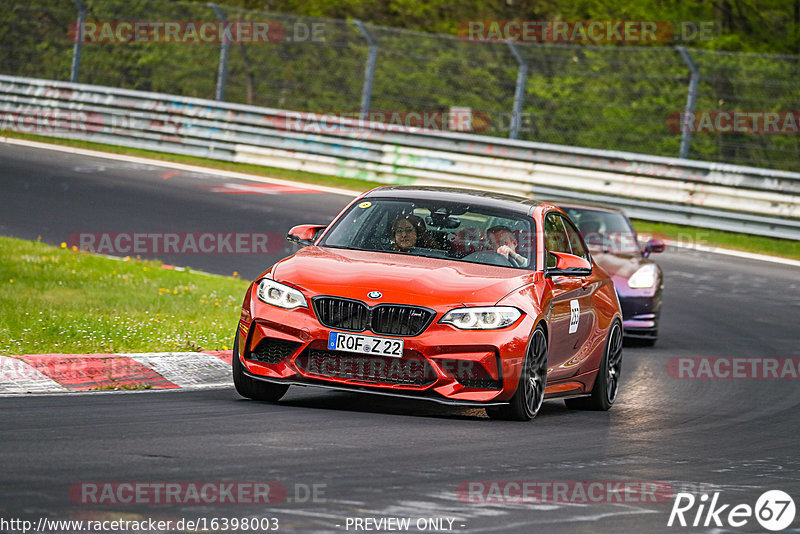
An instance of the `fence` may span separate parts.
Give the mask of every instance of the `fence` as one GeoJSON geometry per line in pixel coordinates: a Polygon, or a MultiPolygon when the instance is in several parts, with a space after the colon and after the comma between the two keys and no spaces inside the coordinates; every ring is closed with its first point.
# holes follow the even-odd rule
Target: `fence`
{"type": "Polygon", "coordinates": [[[0,70],[3,74],[88,83],[283,109],[324,112],[361,112],[365,110],[446,111],[454,107],[469,108],[487,118],[485,135],[547,143],[794,170],[798,170],[799,135],[750,133],[746,132],[684,134],[671,128],[670,118],[686,109],[688,100],[695,110],[793,111],[800,99],[800,57],[719,52],[670,46],[590,46],[567,44],[468,42],[451,35],[425,34],[352,21],[295,17],[206,4],[141,0],[30,0],[18,3],[0,2],[0,70]],[[279,42],[228,42],[200,44],[153,42],[104,42],[76,43],[67,30],[78,21],[274,21],[285,31],[279,42]]]}
{"type": "Polygon", "coordinates": [[[325,116],[193,98],[105,87],[0,75],[0,111],[4,126],[47,135],[182,154],[384,182],[465,186],[546,198],[586,200],[624,207],[633,217],[800,240],[800,173],[795,173],[537,143],[452,132],[419,130],[335,116],[325,116]]]}

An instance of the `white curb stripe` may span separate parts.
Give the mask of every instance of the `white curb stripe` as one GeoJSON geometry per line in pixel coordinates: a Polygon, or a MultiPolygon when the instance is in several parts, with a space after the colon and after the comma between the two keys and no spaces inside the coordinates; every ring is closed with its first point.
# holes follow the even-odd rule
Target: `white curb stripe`
{"type": "Polygon", "coordinates": [[[19,359],[5,356],[0,356],[0,393],[14,393],[18,394],[23,393],[66,392],[68,390],[27,363],[19,359]]]}
{"type": "Polygon", "coordinates": [[[123,355],[152,369],[166,379],[182,388],[192,386],[227,385],[232,384],[231,367],[219,358],[209,354],[193,352],[183,353],[136,353],[123,355]]]}

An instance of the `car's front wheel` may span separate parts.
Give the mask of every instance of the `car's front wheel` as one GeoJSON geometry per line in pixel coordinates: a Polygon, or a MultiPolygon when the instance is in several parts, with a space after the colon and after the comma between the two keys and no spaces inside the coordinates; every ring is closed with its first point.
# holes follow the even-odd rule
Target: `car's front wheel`
{"type": "Polygon", "coordinates": [[[614,403],[618,394],[621,369],[623,340],[622,327],[618,320],[611,325],[606,344],[605,352],[590,396],[564,400],[566,405],[569,409],[608,411],[614,403]]]}
{"type": "Polygon", "coordinates": [[[255,400],[276,402],[288,391],[289,385],[274,384],[255,380],[249,377],[244,374],[244,367],[239,357],[238,344],[238,334],[234,342],[232,361],[232,367],[233,379],[236,390],[241,396],[255,400]]]}
{"type": "Polygon", "coordinates": [[[541,407],[544,397],[547,377],[548,343],[543,327],[539,324],[534,331],[528,349],[516,393],[507,405],[485,408],[489,418],[520,421],[528,421],[534,418],[541,407]]]}

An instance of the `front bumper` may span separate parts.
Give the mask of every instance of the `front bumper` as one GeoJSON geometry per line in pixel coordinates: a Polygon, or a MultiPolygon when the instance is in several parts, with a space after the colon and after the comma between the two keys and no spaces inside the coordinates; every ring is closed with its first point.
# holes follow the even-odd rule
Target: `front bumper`
{"type": "Polygon", "coordinates": [[[660,294],[650,297],[619,297],[621,307],[623,316],[623,328],[625,337],[641,339],[656,339],[657,335],[661,301],[660,294]]]}
{"type": "MultiPolygon", "coordinates": [[[[525,316],[509,328],[496,331],[459,331],[448,325],[433,324],[422,334],[412,337],[396,337],[404,340],[403,358],[397,358],[329,350],[327,344],[329,332],[340,330],[323,327],[306,311],[295,313],[292,322],[281,316],[292,312],[272,311],[269,318],[259,318],[247,325],[240,324],[240,355],[247,373],[251,378],[295,385],[312,385],[414,398],[426,398],[450,404],[469,405],[473,403],[504,403],[515,393],[531,327],[529,318],[525,316]]],[[[367,330],[363,334],[373,336],[379,336],[367,330]]]]}

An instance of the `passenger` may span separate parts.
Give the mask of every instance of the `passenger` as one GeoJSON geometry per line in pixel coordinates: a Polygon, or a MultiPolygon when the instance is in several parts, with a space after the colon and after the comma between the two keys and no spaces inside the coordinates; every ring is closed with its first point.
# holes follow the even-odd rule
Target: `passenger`
{"type": "Polygon", "coordinates": [[[394,238],[395,250],[403,252],[410,252],[414,247],[431,248],[438,248],[434,239],[428,232],[424,222],[421,218],[412,214],[408,214],[397,218],[392,225],[392,233],[394,238]]]}
{"type": "Polygon", "coordinates": [[[528,263],[528,259],[517,252],[518,242],[513,232],[507,227],[502,225],[498,225],[487,230],[487,237],[490,248],[506,258],[510,263],[515,264],[520,267],[527,267],[528,263]]]}

